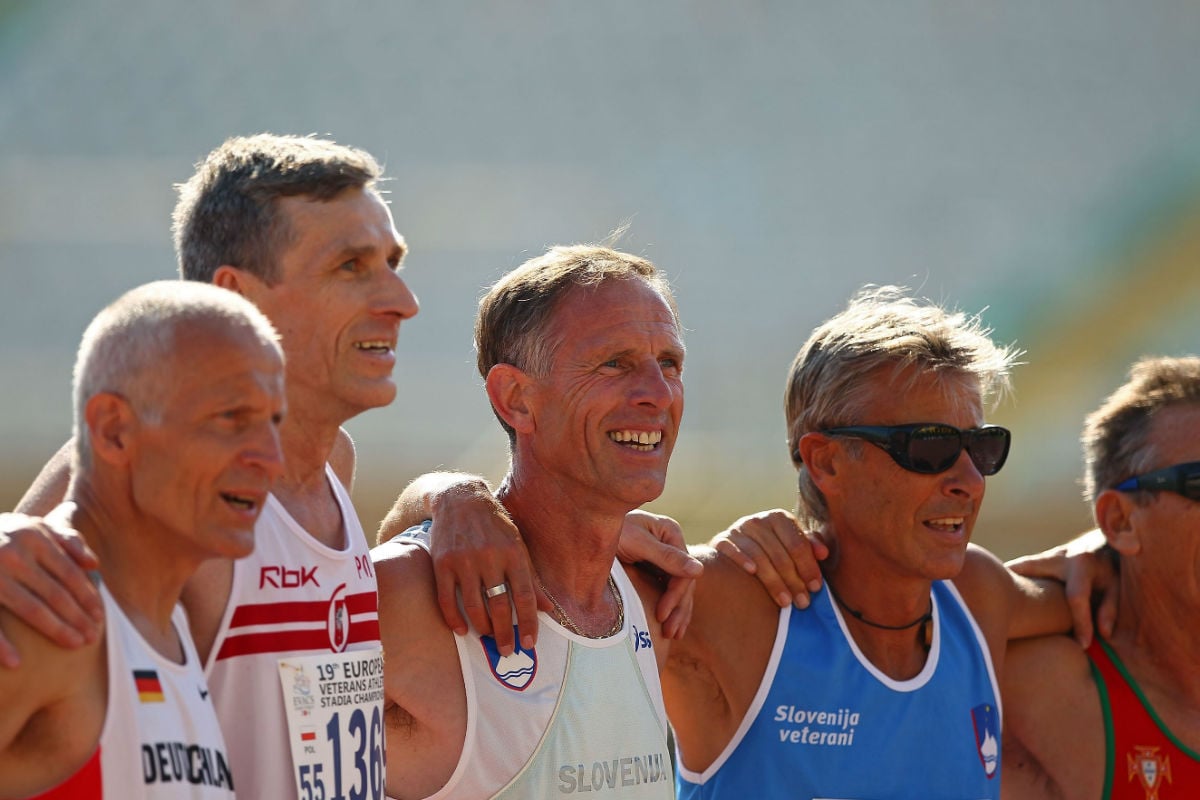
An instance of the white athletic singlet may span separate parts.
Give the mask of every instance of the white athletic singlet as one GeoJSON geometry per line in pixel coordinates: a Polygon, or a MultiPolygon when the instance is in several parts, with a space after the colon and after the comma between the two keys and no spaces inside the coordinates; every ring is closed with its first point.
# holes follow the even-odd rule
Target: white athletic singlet
{"type": "Polygon", "coordinates": [[[350,500],[336,475],[327,465],[326,476],[340,506],[348,546],[338,551],[323,545],[301,528],[274,495],[270,495],[255,528],[254,554],[235,562],[231,594],[205,670],[231,756],[240,796],[249,800],[352,797],[358,800],[381,800],[383,795],[382,660],[378,624],[376,582],[365,537],[350,500]]]}
{"type": "Polygon", "coordinates": [[[489,798],[560,798],[578,793],[603,792],[618,798],[674,798],[673,778],[666,735],[666,719],[656,661],[642,603],[620,564],[614,562],[612,572],[624,603],[625,623],[619,634],[597,641],[570,632],[548,615],[539,611],[539,641],[534,651],[517,650],[510,657],[500,658],[493,639],[471,630],[466,636],[455,636],[467,697],[468,721],[463,751],[448,784],[429,800],[489,798]]]}
{"type": "Polygon", "coordinates": [[[99,588],[104,603],[108,673],[107,708],[98,749],[86,765],[64,783],[36,797],[40,800],[232,800],[235,786],[226,748],[182,608],[177,605],[171,619],[184,649],[185,663],[179,665],[161,656],[143,639],[102,583],[99,588]]]}

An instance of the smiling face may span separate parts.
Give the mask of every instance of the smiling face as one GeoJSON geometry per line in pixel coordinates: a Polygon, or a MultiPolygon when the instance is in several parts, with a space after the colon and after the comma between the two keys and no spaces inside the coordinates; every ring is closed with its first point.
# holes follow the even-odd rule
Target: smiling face
{"type": "Polygon", "coordinates": [[[674,316],[662,297],[640,278],[609,280],[594,288],[574,288],[557,303],[546,334],[554,349],[547,376],[531,376],[530,403],[533,430],[519,434],[514,457],[514,470],[530,469],[578,505],[623,514],[659,496],[664,488],[668,462],[675,442],[683,409],[682,371],[684,348],[674,316]]]}
{"type": "MultiPolygon", "coordinates": [[[[939,474],[919,474],[900,467],[885,450],[865,442],[829,436],[837,470],[821,484],[828,500],[831,526],[844,556],[883,569],[886,573],[930,580],[951,579],[961,571],[966,550],[984,494],[985,482],[964,449],[951,469],[939,474]]],[[[895,425],[922,422],[941,422],[963,429],[977,427],[984,422],[977,380],[969,376],[945,372],[913,374],[914,366],[894,374],[890,365],[871,372],[865,379],[873,384],[858,425],[895,425]]]]}
{"type": "Polygon", "coordinates": [[[129,480],[134,506],[159,529],[173,533],[177,542],[198,556],[242,557],[253,551],[253,529],[272,483],[283,471],[278,428],[284,409],[283,364],[276,349],[262,342],[247,330],[222,329],[212,322],[176,335],[175,358],[163,366],[161,380],[167,388],[162,397],[161,414],[138,413],[130,447],[129,480]]]}
{"type": "Polygon", "coordinates": [[[289,398],[295,414],[339,424],[370,408],[385,406],[394,399],[396,388],[393,378],[396,345],[401,322],[417,314],[419,304],[399,273],[406,246],[394,226],[389,208],[375,191],[350,188],[326,202],[300,197],[286,197],[276,202],[290,233],[286,249],[278,256],[279,280],[272,286],[246,275],[246,296],[263,311],[279,331],[287,361],[289,398]]]}

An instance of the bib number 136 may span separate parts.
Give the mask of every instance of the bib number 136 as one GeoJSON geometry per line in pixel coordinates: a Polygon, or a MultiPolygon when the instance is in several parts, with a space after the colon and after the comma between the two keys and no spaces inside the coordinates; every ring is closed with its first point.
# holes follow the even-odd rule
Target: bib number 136
{"type": "Polygon", "coordinates": [[[301,800],[381,800],[383,784],[383,738],[379,708],[374,708],[369,721],[363,709],[355,709],[344,719],[340,712],[335,712],[326,724],[324,733],[326,741],[332,748],[332,775],[325,775],[324,763],[298,764],[298,777],[301,800]],[[343,753],[350,757],[353,775],[343,773],[343,753]]]}
{"type": "Polygon", "coordinates": [[[279,665],[299,800],[383,800],[385,780],[385,752],[382,719],[383,697],[382,652],[378,649],[331,654],[293,657],[280,660],[279,665]]]}

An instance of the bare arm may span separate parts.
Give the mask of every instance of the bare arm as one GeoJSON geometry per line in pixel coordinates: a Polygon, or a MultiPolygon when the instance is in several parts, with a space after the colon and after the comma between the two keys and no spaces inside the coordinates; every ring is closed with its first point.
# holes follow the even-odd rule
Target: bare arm
{"type": "Polygon", "coordinates": [[[43,467],[19,502],[14,510],[21,513],[38,516],[45,516],[65,498],[71,475],[72,455],[75,447],[74,439],[70,439],[57,451],[43,467]]]}
{"type": "Polygon", "coordinates": [[[1008,562],[1008,566],[1016,573],[1032,578],[1046,578],[1064,583],[1073,618],[1075,635],[1083,648],[1089,645],[1095,628],[1105,637],[1111,637],[1117,614],[1119,580],[1117,559],[1109,547],[1102,531],[1093,529],[1064,544],[1035,555],[1025,556],[1008,562]],[[1093,626],[1093,604],[1095,604],[1095,626],[1093,626]]]}
{"type": "Polygon", "coordinates": [[[386,780],[387,796],[400,799],[429,796],[443,786],[454,770],[463,746],[467,716],[466,696],[454,638],[441,620],[429,556],[418,545],[379,547],[372,552],[379,589],[379,622],[385,657],[384,677],[387,762],[386,780]]]}
{"type": "Polygon", "coordinates": [[[5,710],[0,716],[0,797],[25,796],[45,789],[68,777],[96,748],[105,714],[104,649],[102,640],[86,647],[70,650],[60,648],[9,613],[0,610],[0,631],[28,656],[24,665],[0,672],[0,704],[5,710]]]}
{"type": "Polygon", "coordinates": [[[1101,797],[1105,774],[1105,737],[1099,695],[1091,676],[1086,655],[1074,640],[1063,635],[1011,642],[1002,687],[1004,703],[1004,769],[1002,789],[1003,800],[1094,800],[1101,797]]]}

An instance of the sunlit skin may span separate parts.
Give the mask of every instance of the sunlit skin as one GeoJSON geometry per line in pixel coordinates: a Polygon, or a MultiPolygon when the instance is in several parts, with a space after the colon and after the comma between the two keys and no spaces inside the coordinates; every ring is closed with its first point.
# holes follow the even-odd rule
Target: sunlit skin
{"type": "Polygon", "coordinates": [[[395,227],[388,206],[375,191],[350,188],[328,202],[298,196],[278,199],[276,210],[288,220],[289,237],[278,258],[279,279],[271,286],[240,270],[239,289],[263,311],[279,330],[287,362],[291,422],[307,426],[336,426],[366,410],[388,405],[395,397],[395,349],[402,321],[417,315],[419,304],[400,274],[406,246],[395,227]]]}
{"type": "Polygon", "coordinates": [[[529,437],[522,459],[515,463],[511,483],[518,486],[529,475],[554,486],[554,496],[568,499],[577,508],[582,500],[599,514],[621,514],[659,496],[665,485],[667,465],[677,436],[684,405],[682,379],[684,349],[674,317],[662,297],[640,279],[608,282],[596,289],[574,290],[559,302],[546,338],[557,344],[548,376],[531,378],[529,402],[537,435],[529,437]],[[617,441],[630,435],[645,436],[648,444],[617,441]]]}
{"type": "Polygon", "coordinates": [[[253,552],[254,526],[273,481],[283,472],[279,428],[284,412],[283,365],[276,350],[253,340],[246,331],[223,331],[210,324],[202,330],[189,330],[176,337],[178,357],[170,371],[161,419],[139,417],[134,426],[130,449],[135,468],[130,471],[130,488],[134,504],[163,531],[163,541],[186,547],[189,542],[198,555],[237,558],[253,552]]]}
{"type": "MultiPolygon", "coordinates": [[[[871,609],[870,619],[886,624],[904,624],[928,609],[929,582],[957,577],[962,568],[968,543],[984,496],[985,481],[964,450],[952,468],[937,475],[920,474],[903,469],[882,449],[869,443],[808,433],[800,447],[833,447],[835,475],[821,478],[820,487],[831,503],[830,528],[837,538],[834,555],[826,566],[827,577],[847,604],[860,610],[871,609]],[[839,565],[844,562],[855,564],[855,578],[839,580],[839,565]],[[869,580],[871,575],[888,575],[888,581],[869,580]]],[[[943,373],[926,373],[913,378],[908,369],[891,377],[891,366],[876,372],[874,387],[856,425],[895,425],[919,422],[941,422],[963,429],[984,424],[977,382],[967,376],[955,379],[943,373]]]]}

